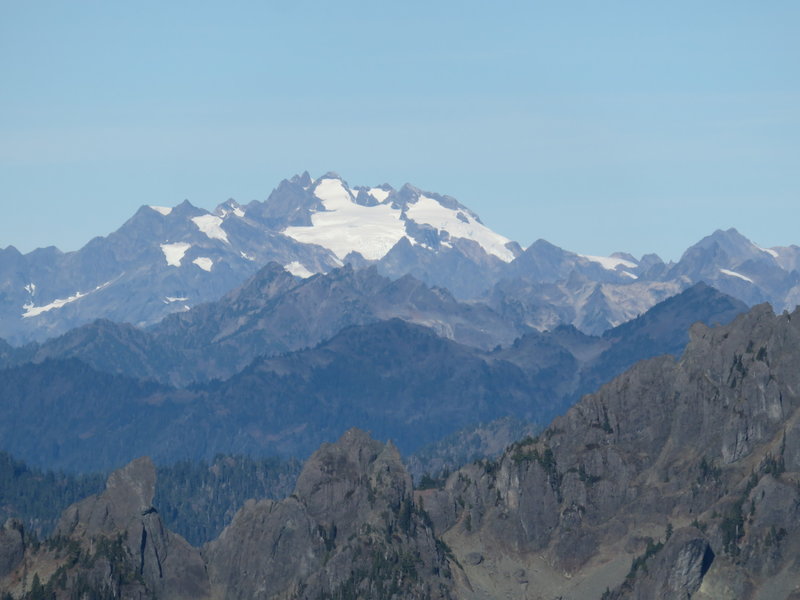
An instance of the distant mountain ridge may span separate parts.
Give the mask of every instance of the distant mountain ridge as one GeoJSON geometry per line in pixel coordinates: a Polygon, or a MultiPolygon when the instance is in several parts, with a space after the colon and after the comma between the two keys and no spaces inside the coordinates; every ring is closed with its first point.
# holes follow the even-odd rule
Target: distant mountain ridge
{"type": "Polygon", "coordinates": [[[409,275],[393,280],[379,275],[375,266],[356,270],[349,265],[304,279],[293,276],[276,263],[269,263],[239,287],[217,301],[200,305],[190,311],[170,315],[147,330],[102,319],[77,328],[41,344],[32,343],[20,349],[0,348],[0,366],[43,361],[49,358],[76,357],[101,370],[180,386],[195,382],[227,378],[240,371],[258,357],[276,355],[311,347],[332,337],[346,327],[396,318],[428,327],[443,337],[485,350],[509,343],[531,329],[508,321],[483,304],[458,302],[447,290],[429,287],[409,275]]]}
{"type": "Polygon", "coordinates": [[[341,177],[330,172],[315,181],[306,173],[281,182],[266,201],[253,201],[243,207],[231,199],[210,212],[184,202],[174,207],[143,206],[121,228],[105,237],[95,238],[78,251],[63,253],[51,246],[23,255],[11,246],[0,251],[0,337],[16,345],[52,337],[99,318],[141,326],[153,325],[166,316],[218,299],[239,286],[272,260],[299,278],[327,272],[347,264],[358,268],[374,264],[378,272],[395,280],[408,273],[429,286],[448,289],[459,300],[484,300],[503,317],[543,331],[566,323],[595,335],[637,316],[658,302],[701,280],[751,305],[768,300],[777,310],[792,309],[800,302],[800,247],[760,248],[733,230],[717,231],[686,251],[679,262],[667,264],[653,254],[638,259],[622,252],[606,257],[575,254],[539,240],[526,249],[484,226],[477,215],[451,197],[424,191],[407,184],[397,190],[386,184],[373,187],[350,187],[341,177]]]}
{"type": "MultiPolygon", "coordinates": [[[[406,455],[454,432],[505,417],[541,424],[567,409],[582,394],[609,380],[637,360],[665,353],[679,353],[688,339],[686,332],[693,322],[726,323],[746,309],[744,304],[700,283],[650,310],[647,314],[600,337],[588,336],[568,325],[549,332],[531,331],[507,346],[489,351],[457,343],[438,335],[430,328],[395,318],[350,325],[315,346],[269,357],[258,357],[228,379],[192,384],[183,388],[141,380],[132,371],[145,367],[155,370],[159,359],[170,365],[180,361],[180,348],[144,344],[137,329],[103,322],[85,328],[68,343],[55,340],[40,364],[26,362],[0,370],[0,384],[4,401],[0,409],[0,447],[31,464],[80,471],[109,469],[132,459],[132,452],[146,452],[159,462],[213,457],[216,453],[277,454],[304,457],[323,441],[333,440],[349,427],[357,426],[394,441],[406,455]]],[[[193,351],[187,355],[203,367],[228,351],[225,346],[212,348],[208,355],[193,351]]],[[[366,276],[379,287],[397,284],[364,272],[344,269],[333,277],[366,276]]],[[[195,351],[217,335],[203,318],[195,351]]]]}

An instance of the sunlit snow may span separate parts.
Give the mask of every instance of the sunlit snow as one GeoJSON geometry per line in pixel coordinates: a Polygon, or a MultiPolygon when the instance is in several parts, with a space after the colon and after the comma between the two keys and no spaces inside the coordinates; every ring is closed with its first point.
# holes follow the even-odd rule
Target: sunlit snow
{"type": "Polygon", "coordinates": [[[757,248],[757,249],[770,255],[774,258],[779,258],[779,253],[773,249],[767,248],[763,248],[755,244],[752,245],[757,248]]]}
{"type": "MultiPolygon", "coordinates": [[[[379,260],[404,236],[414,245],[416,241],[407,235],[401,211],[387,202],[390,192],[380,188],[369,188],[367,192],[380,203],[374,206],[363,206],[355,203],[350,191],[340,180],[327,178],[319,181],[314,191],[315,195],[321,200],[324,210],[311,214],[311,226],[295,226],[286,228],[283,233],[299,242],[316,244],[328,249],[340,260],[355,250],[368,260],[379,260]]],[[[508,262],[514,260],[514,254],[506,246],[510,240],[494,232],[479,222],[466,210],[461,211],[446,208],[434,199],[423,195],[406,209],[405,215],[408,220],[448,232],[451,238],[463,238],[475,241],[488,253],[508,262]]],[[[453,247],[443,241],[442,246],[453,247]]]]}
{"type": "Polygon", "coordinates": [[[161,244],[160,247],[165,257],[168,266],[181,267],[181,262],[185,254],[191,246],[191,244],[183,242],[177,242],[179,243],[165,244],[161,244]]]}
{"type": "Polygon", "coordinates": [[[78,300],[106,287],[112,282],[110,281],[96,287],[95,289],[85,293],[77,292],[74,295],[64,299],[57,299],[46,305],[37,307],[31,303],[23,305],[25,312],[21,314],[23,318],[27,318],[34,317],[51,310],[60,308],[68,304],[78,300]]]}
{"type": "Polygon", "coordinates": [[[384,202],[389,196],[390,192],[380,188],[369,188],[369,194],[379,202],[384,202]]]}
{"type": "Polygon", "coordinates": [[[720,269],[720,272],[725,275],[738,278],[751,283],[754,283],[753,280],[746,276],[731,270],[725,269],[720,269]]]}
{"type": "Polygon", "coordinates": [[[293,261],[288,264],[284,267],[286,271],[297,277],[306,278],[310,277],[315,274],[307,269],[304,265],[297,261],[293,261]]]}
{"type": "Polygon", "coordinates": [[[245,215],[245,211],[238,206],[234,206],[231,210],[221,209],[217,211],[219,216],[223,218],[229,214],[233,214],[242,219],[245,215]]]}
{"type": "Polygon", "coordinates": [[[638,276],[627,271],[621,271],[621,274],[630,278],[635,279],[633,280],[638,279],[638,276]]]}
{"type": "Polygon", "coordinates": [[[36,287],[35,283],[30,283],[24,286],[24,288],[31,296],[35,295],[36,287]]]}
{"type": "Polygon", "coordinates": [[[177,302],[184,302],[188,301],[188,297],[171,297],[167,296],[164,301],[165,305],[166,304],[177,302]]]}
{"type": "Polygon", "coordinates": [[[209,258],[205,257],[198,257],[191,262],[196,265],[200,268],[208,272],[212,270],[213,265],[213,261],[209,258]]]}
{"type": "Polygon", "coordinates": [[[172,211],[173,209],[171,207],[167,207],[150,205],[149,208],[159,213],[164,216],[165,216],[169,215],[172,211]]]}
{"type": "Polygon", "coordinates": [[[604,269],[611,270],[616,270],[617,267],[621,265],[628,268],[635,268],[637,267],[636,263],[630,261],[625,259],[614,257],[607,257],[588,255],[578,255],[592,262],[600,264],[604,269]]]}
{"type": "Polygon", "coordinates": [[[405,234],[405,227],[400,218],[400,212],[388,205],[364,206],[354,203],[349,192],[339,179],[322,179],[313,192],[321,200],[325,210],[311,214],[312,225],[289,227],[282,232],[299,242],[316,244],[328,248],[338,259],[343,259],[352,251],[358,252],[367,260],[376,260],[382,258],[405,234]]]}
{"type": "Polygon", "coordinates": [[[218,216],[210,214],[207,214],[191,218],[192,221],[198,228],[202,232],[212,239],[217,239],[229,244],[229,241],[226,233],[221,227],[223,220],[218,216]]]}
{"type": "Polygon", "coordinates": [[[256,259],[245,252],[244,251],[240,251],[240,255],[242,258],[250,261],[254,261],[256,259]]]}
{"type": "Polygon", "coordinates": [[[451,237],[469,239],[478,243],[486,252],[495,256],[506,262],[511,262],[514,258],[513,253],[505,246],[510,240],[494,232],[477,221],[470,215],[465,212],[446,208],[434,199],[422,195],[417,202],[409,206],[406,213],[409,218],[419,224],[427,224],[438,229],[447,231],[451,237]],[[459,215],[466,219],[466,222],[459,217],[459,215]]]}

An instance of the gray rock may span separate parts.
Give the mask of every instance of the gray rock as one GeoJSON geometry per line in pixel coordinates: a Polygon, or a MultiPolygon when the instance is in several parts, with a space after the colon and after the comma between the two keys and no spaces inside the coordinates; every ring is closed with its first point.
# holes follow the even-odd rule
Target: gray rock
{"type": "Polygon", "coordinates": [[[1,578],[12,572],[21,562],[24,556],[25,548],[25,536],[23,526],[19,521],[12,519],[8,519],[0,530],[0,578],[1,578]]]}
{"type": "Polygon", "coordinates": [[[76,540],[91,547],[96,546],[99,539],[113,540],[120,535],[131,561],[130,568],[141,576],[148,590],[159,597],[171,599],[206,598],[209,594],[208,580],[200,553],[179,536],[166,529],[152,504],[155,488],[155,467],[149,458],[143,457],[109,475],[105,491],[97,496],[92,496],[68,508],[62,516],[56,530],[57,535],[76,540]]]}
{"type": "Polygon", "coordinates": [[[350,430],[336,443],[323,445],[309,460],[298,480],[295,494],[283,501],[248,502],[218,539],[208,544],[204,551],[213,588],[216,596],[235,599],[284,597],[318,598],[356,593],[363,597],[389,597],[389,591],[401,598],[451,598],[453,584],[450,565],[412,498],[411,480],[395,447],[375,441],[362,431],[350,430]]]}

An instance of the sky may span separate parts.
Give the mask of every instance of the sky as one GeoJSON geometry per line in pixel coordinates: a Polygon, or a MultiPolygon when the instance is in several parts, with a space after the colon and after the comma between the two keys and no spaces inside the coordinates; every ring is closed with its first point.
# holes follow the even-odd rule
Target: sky
{"type": "Polygon", "coordinates": [[[341,2],[92,2],[0,0],[0,248],[11,244],[24,252],[49,244],[74,251],[95,236],[113,232],[143,204],[174,206],[185,199],[208,210],[231,197],[243,203],[265,199],[281,180],[306,170],[316,177],[335,170],[351,185],[405,184],[453,196],[480,215],[486,225],[526,247],[540,237],[571,251],[606,255],[618,250],[678,260],[683,250],[716,229],[734,227],[761,246],[800,244],[800,7],[797,1],[614,2],[461,1],[341,2]]]}

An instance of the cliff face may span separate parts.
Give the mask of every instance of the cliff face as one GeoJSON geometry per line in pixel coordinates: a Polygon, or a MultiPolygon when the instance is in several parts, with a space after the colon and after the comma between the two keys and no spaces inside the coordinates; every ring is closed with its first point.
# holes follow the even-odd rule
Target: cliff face
{"type": "Polygon", "coordinates": [[[767,306],[760,306],[725,327],[712,329],[699,325],[692,328],[690,344],[679,362],[663,357],[641,363],[594,394],[586,397],[538,437],[515,444],[496,462],[473,465],[451,475],[444,490],[420,493],[436,524],[477,586],[516,589],[514,572],[539,571],[544,588],[568,597],[591,597],[600,581],[617,598],[687,597],[712,598],[726,593],[738,597],[785,597],[800,582],[795,563],[800,543],[800,424],[800,312],[775,317],[767,306]]]}
{"type": "Polygon", "coordinates": [[[79,541],[84,545],[94,545],[98,539],[119,539],[126,552],[126,559],[148,590],[161,598],[203,598],[208,596],[209,589],[204,565],[199,553],[181,537],[167,530],[152,503],[155,492],[156,473],[153,463],[145,456],[110,474],[104,493],[92,496],[68,508],[62,516],[55,535],[79,541]]]}
{"type": "Polygon", "coordinates": [[[429,516],[414,503],[411,479],[394,445],[377,442],[360,430],[349,430],[337,443],[324,445],[307,462],[292,496],[282,501],[248,501],[221,535],[201,551],[166,529],[152,503],[155,486],[155,469],[149,458],[140,458],[110,475],[104,492],[70,506],[63,514],[53,537],[40,546],[27,548],[21,526],[10,522],[0,532],[0,592],[10,592],[14,598],[71,597],[157,599],[346,598],[451,598],[458,567],[451,563],[446,546],[434,536],[429,516]]]}
{"type": "Polygon", "coordinates": [[[211,581],[216,595],[226,598],[452,598],[454,566],[448,557],[446,547],[435,538],[429,518],[413,502],[411,480],[396,449],[390,444],[385,446],[358,430],[349,430],[336,444],[326,444],[310,458],[298,480],[295,493],[284,501],[249,502],[220,537],[205,547],[211,581]]]}
{"type": "Polygon", "coordinates": [[[174,600],[207,598],[210,590],[204,564],[198,550],[192,547],[181,537],[165,528],[157,511],[152,505],[155,488],[155,467],[149,458],[140,458],[110,475],[104,491],[70,506],[63,514],[52,538],[40,545],[29,546],[25,555],[0,582],[0,587],[17,597],[31,598],[44,597],[68,598],[75,597],[139,599],[155,597],[174,600]]]}

